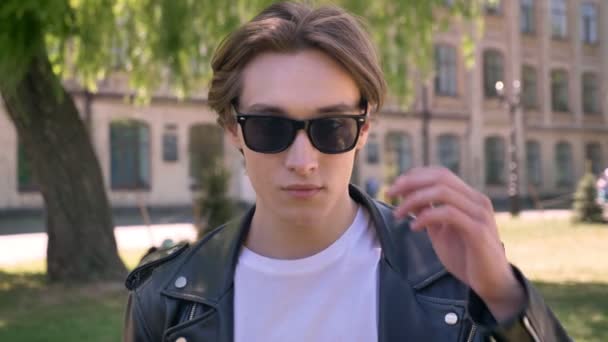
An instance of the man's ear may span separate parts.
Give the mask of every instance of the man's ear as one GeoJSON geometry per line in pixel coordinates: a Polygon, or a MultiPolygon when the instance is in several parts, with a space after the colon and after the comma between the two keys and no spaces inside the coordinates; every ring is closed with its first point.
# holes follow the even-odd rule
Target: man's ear
{"type": "Polygon", "coordinates": [[[371,122],[369,120],[361,127],[360,136],[357,143],[356,149],[357,151],[363,149],[367,141],[367,139],[369,135],[371,127],[371,122]]]}
{"type": "Polygon", "coordinates": [[[227,125],[224,130],[226,135],[228,135],[228,137],[233,146],[238,149],[242,149],[241,140],[239,136],[238,129],[238,124],[234,123],[233,124],[227,125]]]}

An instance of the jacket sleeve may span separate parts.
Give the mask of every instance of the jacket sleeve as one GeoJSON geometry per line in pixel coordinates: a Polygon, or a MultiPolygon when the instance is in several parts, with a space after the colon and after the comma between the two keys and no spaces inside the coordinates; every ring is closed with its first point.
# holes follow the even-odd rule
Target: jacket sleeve
{"type": "Polygon", "coordinates": [[[527,299],[525,304],[515,316],[503,322],[497,322],[479,296],[472,291],[469,291],[469,295],[468,312],[474,322],[479,326],[486,336],[490,336],[499,342],[529,342],[553,342],[572,341],[553,313],[545,303],[541,295],[515,266],[513,271],[525,290],[527,299]]]}
{"type": "Polygon", "coordinates": [[[125,342],[152,342],[151,334],[144,320],[136,291],[131,291],[128,298],[124,321],[123,340],[125,342]]]}

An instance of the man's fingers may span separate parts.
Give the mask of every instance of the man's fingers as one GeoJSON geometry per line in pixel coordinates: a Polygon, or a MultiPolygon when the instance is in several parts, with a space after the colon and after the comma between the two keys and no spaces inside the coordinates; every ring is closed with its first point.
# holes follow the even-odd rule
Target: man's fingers
{"type": "Polygon", "coordinates": [[[405,197],[403,202],[395,209],[394,213],[397,218],[402,218],[411,213],[415,214],[427,207],[431,207],[435,205],[451,205],[461,210],[475,220],[483,219],[484,210],[479,210],[479,204],[473,201],[468,197],[443,184],[439,184],[418,190],[405,197]]]}
{"type": "Polygon", "coordinates": [[[389,189],[387,195],[394,197],[397,196],[406,197],[408,194],[421,188],[427,187],[436,184],[444,184],[465,195],[471,198],[476,198],[476,192],[448,169],[440,167],[426,167],[424,168],[415,168],[400,176],[397,179],[389,189]]]}
{"type": "Polygon", "coordinates": [[[471,236],[475,234],[475,227],[480,225],[473,220],[473,219],[460,210],[452,206],[446,205],[424,209],[411,224],[411,229],[419,231],[426,227],[440,226],[445,226],[449,229],[456,229],[465,235],[462,236],[471,236]]]}

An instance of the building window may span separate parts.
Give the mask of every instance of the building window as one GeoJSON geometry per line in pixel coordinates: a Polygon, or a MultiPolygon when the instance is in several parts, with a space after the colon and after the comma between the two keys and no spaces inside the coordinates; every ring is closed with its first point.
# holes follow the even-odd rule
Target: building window
{"type": "Polygon", "coordinates": [[[379,154],[380,152],[376,134],[372,133],[371,133],[368,138],[365,149],[366,149],[366,159],[368,164],[378,164],[380,159],[379,154]]]}
{"type": "Polygon", "coordinates": [[[537,108],[538,104],[537,97],[538,90],[537,85],[537,74],[535,68],[530,66],[524,66],[522,70],[522,104],[525,109],[533,109],[537,108]]]}
{"type": "Polygon", "coordinates": [[[111,187],[114,189],[146,189],[150,187],[150,167],[149,128],[145,123],[133,120],[111,122],[110,130],[111,176],[111,187]]]}
{"type": "Polygon", "coordinates": [[[583,108],[583,112],[587,114],[598,114],[600,111],[600,96],[599,91],[598,78],[595,74],[591,73],[584,73],[582,76],[582,92],[583,108]]]}
{"type": "Polygon", "coordinates": [[[553,70],[551,73],[551,94],[552,110],[556,112],[569,112],[569,103],[568,98],[569,94],[568,89],[568,78],[566,70],[553,70]]]}
{"type": "Polygon", "coordinates": [[[572,148],[570,144],[566,142],[560,142],[556,144],[555,153],[555,159],[556,173],[557,177],[556,182],[558,186],[571,186],[574,180],[572,148]]]}
{"type": "Polygon", "coordinates": [[[581,35],[581,39],[584,43],[591,44],[596,44],[598,41],[598,21],[597,8],[595,4],[589,3],[583,3],[581,6],[581,22],[580,20],[581,28],[580,27],[581,35]]]}
{"type": "Polygon", "coordinates": [[[484,149],[485,165],[485,179],[487,185],[501,185],[505,184],[505,143],[502,137],[493,136],[485,139],[484,149]]]}
{"type": "Polygon", "coordinates": [[[485,6],[484,6],[486,14],[495,15],[496,15],[500,14],[501,10],[501,0],[485,0],[485,6]]]}
{"type": "Polygon", "coordinates": [[[562,39],[567,38],[567,4],[566,0],[551,0],[551,18],[552,34],[553,38],[562,39]]]}
{"type": "Polygon", "coordinates": [[[540,147],[540,143],[536,141],[526,141],[526,163],[528,182],[533,185],[537,186],[541,185],[542,179],[542,163],[540,147]]]}
{"type": "Polygon", "coordinates": [[[32,165],[25,153],[24,145],[18,140],[17,147],[17,185],[18,191],[22,192],[37,191],[39,190],[38,186],[34,179],[32,165]]]}
{"type": "Polygon", "coordinates": [[[173,124],[165,125],[165,130],[163,134],[162,145],[163,156],[163,160],[167,162],[174,162],[178,161],[179,157],[178,148],[178,141],[177,126],[173,124]]]}
{"type": "Polygon", "coordinates": [[[447,168],[457,175],[460,171],[460,144],[459,140],[457,136],[452,134],[445,134],[439,136],[438,141],[438,158],[441,165],[447,168]]]}
{"type": "Polygon", "coordinates": [[[197,124],[190,127],[189,134],[189,166],[191,182],[191,189],[198,189],[200,186],[200,180],[205,170],[210,167],[214,166],[216,162],[223,159],[224,153],[224,137],[222,128],[216,124],[197,124]]]}
{"type": "Polygon", "coordinates": [[[435,93],[439,95],[454,96],[457,94],[457,65],[456,50],[454,47],[447,45],[437,45],[435,48],[435,68],[436,72],[435,81],[435,93]]]}
{"type": "Polygon", "coordinates": [[[520,4],[521,8],[520,23],[520,29],[522,33],[530,34],[535,32],[535,23],[534,0],[521,0],[520,4]]]}
{"type": "Polygon", "coordinates": [[[586,162],[591,162],[591,171],[594,175],[598,175],[602,173],[603,169],[602,151],[600,143],[588,143],[585,147],[585,156],[586,162]]]}
{"type": "Polygon", "coordinates": [[[386,177],[386,181],[391,181],[412,167],[412,151],[411,140],[408,134],[401,132],[388,132],[385,137],[385,150],[384,157],[386,177]]]}
{"type": "Polygon", "coordinates": [[[485,50],[483,57],[483,61],[484,93],[487,98],[496,97],[498,96],[496,89],[496,82],[504,80],[504,63],[502,54],[496,50],[485,50]]]}

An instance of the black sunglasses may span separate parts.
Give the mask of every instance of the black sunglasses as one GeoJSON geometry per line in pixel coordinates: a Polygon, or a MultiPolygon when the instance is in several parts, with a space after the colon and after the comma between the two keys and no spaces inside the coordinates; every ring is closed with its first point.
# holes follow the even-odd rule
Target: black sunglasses
{"type": "Polygon", "coordinates": [[[240,125],[246,146],[253,151],[260,153],[279,153],[287,149],[293,142],[299,130],[304,128],[312,145],[321,152],[327,154],[335,154],[347,152],[354,148],[359,138],[361,128],[367,120],[367,102],[362,100],[361,105],[364,110],[363,114],[350,115],[346,114],[331,114],[308,120],[296,120],[275,115],[259,114],[243,114],[238,111],[236,103],[233,103],[237,121],[240,125]]]}

